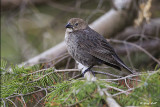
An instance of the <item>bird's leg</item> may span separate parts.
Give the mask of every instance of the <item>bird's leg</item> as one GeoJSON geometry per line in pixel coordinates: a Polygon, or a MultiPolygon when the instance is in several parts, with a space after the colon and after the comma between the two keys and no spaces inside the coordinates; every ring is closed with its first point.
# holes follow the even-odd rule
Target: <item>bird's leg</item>
{"type": "Polygon", "coordinates": [[[85,73],[89,71],[91,71],[94,76],[95,76],[94,72],[91,70],[90,69],[95,65],[93,65],[91,66],[85,70],[82,74],[84,76],[85,73]]]}
{"type": "Polygon", "coordinates": [[[95,78],[95,74],[94,71],[90,70],[88,71],[91,71],[95,78]]]}
{"type": "Polygon", "coordinates": [[[83,77],[85,73],[91,69],[88,68],[82,73],[83,77]]]}

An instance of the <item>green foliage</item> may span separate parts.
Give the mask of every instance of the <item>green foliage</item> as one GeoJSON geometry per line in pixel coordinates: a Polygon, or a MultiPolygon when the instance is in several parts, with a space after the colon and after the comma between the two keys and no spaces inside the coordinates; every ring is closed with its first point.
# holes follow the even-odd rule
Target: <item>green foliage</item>
{"type": "Polygon", "coordinates": [[[1,71],[0,73],[3,74],[1,73],[5,72],[6,67],[7,63],[8,62],[2,59],[1,62],[0,72],[1,71]]]}
{"type": "MultiPolygon", "coordinates": [[[[39,90],[44,89],[48,90],[47,91],[43,97],[44,97],[43,102],[45,106],[78,106],[87,107],[85,106],[98,107],[107,106],[106,101],[105,103],[106,96],[104,96],[104,93],[100,90],[103,89],[108,89],[108,92],[112,95],[113,95],[120,91],[118,91],[113,88],[106,88],[107,85],[123,90],[127,90],[129,89],[125,86],[117,82],[109,82],[109,83],[105,81],[99,80],[93,82],[82,79],[72,80],[70,81],[64,80],[63,76],[59,74],[55,73],[55,69],[54,68],[42,69],[42,65],[38,65],[27,67],[23,67],[13,66],[11,67],[12,73],[6,72],[10,70],[6,68],[7,62],[3,60],[1,62],[1,99],[3,99],[6,103],[6,107],[13,105],[11,102],[7,101],[7,98],[15,102],[14,97],[22,95],[26,103],[30,102],[31,98],[30,94],[32,94],[39,90]],[[101,94],[99,93],[102,92],[101,94]]],[[[147,106],[158,107],[160,104],[160,68],[158,72],[158,70],[153,72],[147,73],[145,73],[139,77],[141,81],[136,85],[134,90],[128,95],[122,94],[115,96],[115,97],[117,101],[122,107],[125,106],[147,106]]],[[[41,99],[38,99],[37,103],[41,99]]],[[[21,101],[21,106],[23,106],[21,101]]]]}
{"type": "Polygon", "coordinates": [[[84,106],[89,106],[94,107],[102,105],[102,101],[105,99],[102,96],[101,97],[97,91],[97,86],[100,86],[100,88],[104,88],[104,84],[105,85],[107,84],[101,81],[91,82],[83,80],[74,80],[72,81],[65,81],[62,83],[56,85],[56,89],[49,94],[47,100],[47,105],[50,106],[77,106],[75,105],[84,106]]]}
{"type": "MultiPolygon", "coordinates": [[[[40,66],[38,65],[33,66],[25,68],[23,67],[13,66],[12,64],[12,69],[11,67],[12,73],[6,72],[2,75],[1,76],[1,97],[4,98],[16,95],[23,94],[32,93],[30,92],[36,91],[40,88],[37,87],[46,88],[44,87],[55,85],[53,84],[60,80],[61,77],[57,77],[59,76],[55,73],[54,72],[54,68],[48,69],[46,70],[39,70],[40,69],[40,66]],[[40,71],[38,73],[38,70],[40,71]],[[37,73],[35,73],[36,71],[37,73]]],[[[7,63],[3,61],[1,62],[2,64],[1,69],[5,70],[4,69],[6,64],[7,63]]]]}
{"type": "Polygon", "coordinates": [[[138,85],[138,86],[131,94],[127,96],[125,95],[121,95],[117,97],[118,102],[123,106],[127,106],[131,105],[136,106],[146,106],[159,107],[160,103],[160,68],[156,73],[143,75],[141,77],[142,82],[138,85]]]}

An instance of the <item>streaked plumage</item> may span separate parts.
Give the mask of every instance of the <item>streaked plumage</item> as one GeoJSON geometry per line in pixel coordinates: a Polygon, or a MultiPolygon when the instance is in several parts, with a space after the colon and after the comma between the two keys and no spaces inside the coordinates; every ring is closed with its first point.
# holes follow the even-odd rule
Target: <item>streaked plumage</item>
{"type": "Polygon", "coordinates": [[[92,67],[95,65],[98,65],[105,64],[119,70],[121,70],[122,67],[133,73],[132,70],[129,69],[118,56],[114,50],[109,44],[105,38],[101,35],[89,27],[85,21],[81,19],[77,18],[73,18],[71,19],[70,19],[66,27],[65,40],[69,54],[77,61],[83,65],[91,68],[92,67]]]}

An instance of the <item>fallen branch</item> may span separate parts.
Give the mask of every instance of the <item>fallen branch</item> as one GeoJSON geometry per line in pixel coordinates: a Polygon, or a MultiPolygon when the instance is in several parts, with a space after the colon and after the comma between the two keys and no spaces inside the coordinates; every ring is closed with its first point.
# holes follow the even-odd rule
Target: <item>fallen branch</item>
{"type": "Polygon", "coordinates": [[[19,65],[21,66],[25,66],[23,65],[27,66],[31,66],[39,63],[42,61],[45,62],[43,61],[48,62],[48,59],[50,62],[50,59],[53,59],[58,57],[66,53],[67,52],[65,43],[63,42],[61,42],[61,43],[50,49],[46,51],[35,57],[28,60],[29,61],[24,62],[21,64],[19,65]]]}

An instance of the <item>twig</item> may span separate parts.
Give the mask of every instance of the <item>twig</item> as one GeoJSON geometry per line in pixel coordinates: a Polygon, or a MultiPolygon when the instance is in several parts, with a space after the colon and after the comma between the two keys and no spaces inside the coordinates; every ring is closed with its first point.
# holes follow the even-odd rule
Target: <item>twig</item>
{"type": "Polygon", "coordinates": [[[66,69],[62,70],[55,70],[56,73],[65,72],[80,72],[80,69],[66,69]]]}
{"type": "Polygon", "coordinates": [[[24,96],[32,94],[45,90],[52,88],[56,88],[54,87],[48,87],[46,88],[42,88],[39,90],[31,92],[26,94],[22,94],[10,96],[3,99],[15,98],[14,97],[24,96]]]}
{"type": "Polygon", "coordinates": [[[30,81],[26,83],[32,83],[38,81],[43,78],[55,72],[50,72],[46,74],[39,78],[34,80],[35,81],[30,81]]]}
{"type": "Polygon", "coordinates": [[[122,91],[118,93],[112,95],[112,97],[115,97],[116,96],[124,93],[125,94],[129,92],[130,91],[134,90],[136,88],[131,88],[126,91],[123,91],[122,93],[122,91]]]}
{"type": "Polygon", "coordinates": [[[6,104],[4,100],[2,99],[0,100],[2,100],[4,104],[3,103],[4,107],[6,107],[6,104]]]}
{"type": "MultiPolygon", "coordinates": [[[[147,74],[152,75],[158,72],[160,72],[160,70],[156,70],[158,71],[151,71],[147,73],[143,73],[131,74],[127,76],[115,79],[99,79],[101,80],[110,81],[114,81],[123,80],[127,78],[130,79],[132,77],[143,75],[147,74]]],[[[137,79],[137,81],[138,81],[138,80],[137,79]]]]}
{"type": "MultiPolygon", "coordinates": [[[[113,89],[121,92],[125,92],[125,91],[116,87],[110,86],[111,85],[106,85],[107,88],[112,88],[113,89]]],[[[127,92],[126,95],[128,94],[127,92]]]]}
{"type": "Polygon", "coordinates": [[[33,81],[26,82],[28,83],[32,83],[37,81],[53,73],[57,73],[68,72],[73,72],[78,71],[79,72],[81,70],[77,69],[66,69],[62,70],[56,70],[52,72],[50,72],[37,79],[36,79],[33,81]]]}
{"type": "MultiPolygon", "coordinates": [[[[72,72],[81,71],[78,69],[70,69],[58,70],[54,69],[53,73],[57,73],[66,72],[72,72]]],[[[54,68],[50,67],[52,68],[43,69],[36,71],[32,73],[26,74],[29,75],[30,75],[41,72],[42,71],[44,71],[55,68],[53,67],[54,68]]],[[[26,76],[25,74],[24,76],[26,76]]]]}
{"type": "Polygon", "coordinates": [[[93,11],[91,13],[87,18],[86,22],[87,22],[99,11],[102,6],[103,2],[103,0],[99,0],[99,2],[96,9],[93,11]]]}
{"type": "Polygon", "coordinates": [[[5,99],[9,101],[16,107],[17,107],[15,103],[11,100],[8,98],[5,99]]]}
{"type": "Polygon", "coordinates": [[[27,106],[23,97],[24,96],[21,96],[22,102],[23,100],[24,106],[22,107],[27,107],[27,106]]]}
{"type": "MultiPolygon", "coordinates": [[[[130,64],[132,68],[134,68],[133,64],[131,60],[130,53],[128,49],[127,45],[125,45],[126,50],[128,59],[130,64]]],[[[135,72],[135,69],[134,70],[135,72]]]]}
{"type": "Polygon", "coordinates": [[[42,61],[39,63],[45,63],[53,61],[61,58],[62,57],[68,56],[69,54],[68,53],[64,53],[64,54],[58,56],[49,60],[46,62],[47,61],[42,62],[42,61]]]}
{"type": "Polygon", "coordinates": [[[84,77],[82,76],[84,75],[80,74],[78,75],[77,75],[69,79],[70,82],[72,79],[77,79],[81,77],[84,77]]]}
{"type": "Polygon", "coordinates": [[[44,89],[46,93],[46,95],[39,100],[34,106],[35,107],[46,97],[48,93],[46,89],[44,89]]]}
{"type": "Polygon", "coordinates": [[[125,81],[126,86],[130,89],[130,87],[127,82],[126,79],[124,79],[125,81]]]}
{"type": "MultiPolygon", "coordinates": [[[[50,69],[54,69],[54,67],[49,68],[43,69],[42,69],[28,74],[26,75],[32,75],[36,73],[38,73],[42,71],[45,71],[50,69]]],[[[25,74],[24,76],[26,76],[25,74]]]]}
{"type": "Polygon", "coordinates": [[[67,63],[65,69],[68,69],[71,59],[71,57],[69,57],[67,61],[67,63]]]}
{"type": "Polygon", "coordinates": [[[69,94],[67,98],[62,102],[62,104],[66,102],[69,98],[71,95],[72,94],[74,94],[72,93],[70,94],[69,94]]]}
{"type": "Polygon", "coordinates": [[[70,56],[68,55],[65,56],[56,61],[52,66],[54,66],[60,62],[70,56]]]}
{"type": "Polygon", "coordinates": [[[99,71],[93,71],[94,73],[99,74],[109,75],[110,76],[119,78],[123,76],[120,76],[112,74],[99,71]]]}
{"type": "Polygon", "coordinates": [[[158,60],[147,51],[143,48],[139,46],[136,44],[125,41],[116,40],[114,39],[110,39],[109,41],[118,43],[122,43],[130,45],[135,47],[142,51],[150,57],[156,62],[160,65],[160,61],[158,60]]]}
{"type": "Polygon", "coordinates": [[[85,98],[82,100],[73,104],[69,105],[67,105],[67,107],[71,107],[75,106],[80,103],[84,101],[90,97],[86,97],[88,98],[85,98]]]}
{"type": "MultiPolygon", "coordinates": [[[[123,77],[115,79],[99,79],[101,80],[110,81],[114,81],[123,80],[127,78],[128,78],[131,80],[133,79],[130,79],[132,77],[138,76],[143,74],[139,74],[135,75],[132,74],[124,77],[123,77]]],[[[138,79],[137,81],[139,81],[138,79]]]]}

